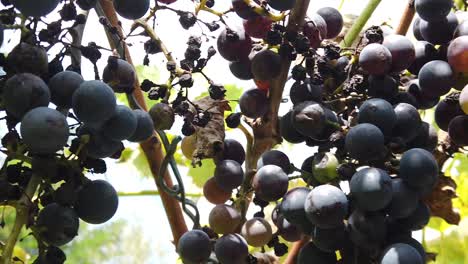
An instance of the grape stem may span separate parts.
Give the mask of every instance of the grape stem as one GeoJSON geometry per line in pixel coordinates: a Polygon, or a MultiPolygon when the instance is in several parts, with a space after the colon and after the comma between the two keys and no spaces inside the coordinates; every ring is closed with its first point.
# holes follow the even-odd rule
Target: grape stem
{"type": "Polygon", "coordinates": [[[380,3],[382,1],[380,0],[370,0],[364,9],[351,28],[345,36],[343,40],[340,44],[341,47],[351,47],[354,42],[358,37],[360,33],[371,16],[380,3]]]}
{"type": "Polygon", "coordinates": [[[415,8],[414,4],[415,0],[409,0],[403,12],[403,14],[400,20],[400,22],[396,30],[396,34],[402,35],[406,35],[410,25],[413,20],[415,13],[415,8]]]}
{"type": "Polygon", "coordinates": [[[2,254],[2,264],[10,264],[11,262],[13,251],[23,226],[27,224],[29,216],[29,211],[31,204],[31,197],[33,197],[40,182],[41,178],[37,175],[33,174],[22,196],[18,202],[16,206],[16,216],[14,225],[12,230],[8,238],[2,254]]]}

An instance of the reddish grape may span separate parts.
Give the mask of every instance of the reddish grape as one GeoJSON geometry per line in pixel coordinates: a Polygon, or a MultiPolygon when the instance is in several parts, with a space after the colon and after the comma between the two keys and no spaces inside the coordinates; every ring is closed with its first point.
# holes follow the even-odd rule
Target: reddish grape
{"type": "Polygon", "coordinates": [[[217,42],[217,47],[219,52],[221,56],[227,60],[232,61],[239,61],[248,58],[252,48],[252,42],[251,37],[247,35],[243,29],[234,30],[227,27],[219,36],[217,42]]]}
{"type": "Polygon", "coordinates": [[[460,36],[452,41],[449,46],[448,49],[447,55],[448,61],[450,65],[456,72],[468,73],[468,36],[460,36]]]}
{"type": "Polygon", "coordinates": [[[267,81],[254,80],[255,83],[258,89],[263,91],[266,92],[270,89],[270,83],[271,82],[267,81]]]}
{"type": "Polygon", "coordinates": [[[271,28],[272,24],[272,20],[270,18],[263,16],[257,16],[247,20],[243,20],[243,24],[245,32],[250,36],[256,38],[260,38],[262,39],[266,37],[267,33],[271,28]]]}
{"type": "Polygon", "coordinates": [[[204,185],[203,188],[203,193],[205,197],[210,203],[215,204],[222,204],[224,203],[231,198],[231,192],[226,191],[219,187],[214,177],[213,177],[209,179],[208,179],[204,185]]]}
{"type": "Polygon", "coordinates": [[[241,234],[246,240],[248,244],[254,247],[260,247],[265,245],[271,240],[272,236],[272,229],[269,223],[265,219],[256,217],[251,219],[244,223],[241,230],[241,234]]]}
{"type": "Polygon", "coordinates": [[[209,215],[209,224],[212,229],[218,234],[225,234],[234,233],[237,228],[240,224],[242,219],[240,214],[234,207],[227,205],[223,204],[219,204],[212,209],[209,215]]]}
{"type": "Polygon", "coordinates": [[[392,72],[399,72],[408,68],[412,64],[415,59],[415,48],[413,44],[406,36],[396,35],[391,35],[384,38],[383,45],[391,52],[392,58],[392,66],[391,68],[392,72]]]}
{"type": "Polygon", "coordinates": [[[253,118],[258,118],[263,116],[267,112],[268,108],[268,99],[265,92],[261,90],[257,89],[251,89],[244,92],[241,96],[239,100],[239,104],[242,114],[248,117],[253,118]]]}

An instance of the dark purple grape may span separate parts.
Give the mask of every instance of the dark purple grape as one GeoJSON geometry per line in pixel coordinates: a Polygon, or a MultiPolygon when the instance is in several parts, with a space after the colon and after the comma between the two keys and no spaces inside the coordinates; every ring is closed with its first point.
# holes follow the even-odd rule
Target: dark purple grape
{"type": "Polygon", "coordinates": [[[321,185],[314,188],[307,196],[304,206],[306,215],[310,222],[318,227],[325,228],[330,228],[337,227],[343,224],[343,222],[348,212],[348,201],[346,195],[337,187],[330,185],[321,185]]]}
{"type": "Polygon", "coordinates": [[[50,203],[40,211],[37,220],[35,227],[37,228],[39,237],[42,239],[40,240],[49,244],[49,245],[60,246],[64,245],[70,242],[77,234],[79,227],[79,219],[75,211],[71,208],[62,206],[56,203],[50,203]]]}
{"type": "Polygon", "coordinates": [[[251,51],[252,47],[252,42],[250,37],[245,33],[243,29],[239,29],[235,31],[233,29],[227,28],[219,35],[217,42],[217,47],[219,52],[222,57],[229,61],[239,61],[247,59],[251,51]]]}
{"type": "Polygon", "coordinates": [[[278,166],[283,169],[284,172],[288,174],[291,172],[291,166],[290,161],[287,155],[280,151],[276,150],[270,150],[265,152],[260,156],[260,157],[257,162],[257,169],[259,169],[264,166],[267,165],[274,165],[278,166]]]}
{"type": "Polygon", "coordinates": [[[365,168],[358,171],[354,174],[350,182],[350,193],[357,206],[361,209],[367,211],[376,211],[382,209],[388,205],[392,198],[392,186],[390,177],[386,171],[376,168],[365,168]]]}
{"type": "Polygon", "coordinates": [[[302,236],[302,232],[301,231],[296,225],[292,224],[283,217],[285,216],[279,215],[276,220],[274,222],[278,229],[279,235],[284,239],[289,242],[295,242],[300,240],[302,236]]]}
{"type": "Polygon", "coordinates": [[[5,108],[9,114],[19,119],[23,117],[27,112],[34,108],[48,105],[50,100],[50,92],[46,84],[40,78],[35,75],[27,73],[23,73],[21,74],[16,74],[7,80],[3,87],[3,99],[2,101],[5,108]]]}
{"type": "Polygon", "coordinates": [[[394,97],[398,94],[398,89],[399,83],[397,79],[389,75],[370,75],[368,79],[369,84],[368,91],[369,95],[374,97],[386,99],[390,99],[394,97]]]}
{"type": "Polygon", "coordinates": [[[233,160],[223,160],[217,164],[214,175],[216,182],[223,190],[230,191],[240,186],[244,179],[244,173],[242,168],[240,164],[233,160]]]}
{"type": "Polygon", "coordinates": [[[413,23],[413,35],[417,41],[423,41],[424,39],[421,33],[420,29],[420,25],[421,19],[418,17],[416,17],[413,23]]]}
{"type": "Polygon", "coordinates": [[[319,9],[317,12],[325,21],[327,25],[327,34],[326,38],[331,39],[337,37],[341,31],[343,27],[343,18],[341,14],[337,9],[330,7],[326,7],[319,9]]]}
{"type": "Polygon", "coordinates": [[[408,217],[417,208],[419,199],[418,194],[415,190],[409,188],[401,178],[393,178],[392,181],[392,188],[393,196],[391,201],[389,205],[386,209],[387,213],[391,218],[395,219],[408,217]]]}
{"type": "Polygon", "coordinates": [[[351,158],[364,161],[368,160],[377,159],[381,156],[384,150],[384,136],[380,129],[376,126],[368,123],[364,123],[351,128],[348,132],[345,139],[345,145],[348,152],[351,158]]]}
{"type": "Polygon", "coordinates": [[[392,57],[392,61],[391,72],[399,72],[408,68],[412,64],[415,59],[415,48],[411,40],[404,36],[394,34],[396,35],[391,35],[384,38],[383,44],[390,52],[392,57]]]}
{"type": "Polygon", "coordinates": [[[397,243],[402,243],[407,244],[415,248],[418,252],[424,261],[426,258],[426,252],[424,248],[419,241],[418,241],[410,236],[412,235],[406,235],[408,236],[402,235],[398,235],[400,236],[393,236],[389,239],[392,241],[392,244],[397,243]]]}
{"type": "Polygon", "coordinates": [[[48,14],[54,10],[58,5],[59,4],[59,0],[37,0],[33,1],[27,0],[11,0],[12,4],[25,16],[39,17],[44,16],[48,14]]]}
{"type": "Polygon", "coordinates": [[[254,77],[253,76],[251,69],[251,62],[249,59],[245,59],[241,61],[230,62],[229,65],[230,70],[233,75],[237,78],[241,80],[250,80],[254,77]]]}
{"type": "Polygon", "coordinates": [[[358,210],[354,210],[350,216],[348,222],[350,238],[357,246],[367,249],[377,249],[380,245],[384,244],[387,233],[387,228],[385,220],[385,215],[380,212],[367,212],[358,210]]]}
{"type": "Polygon", "coordinates": [[[452,141],[456,144],[460,146],[467,146],[468,144],[468,115],[463,115],[465,116],[458,116],[453,119],[450,121],[448,131],[450,137],[452,141]]]}
{"type": "Polygon", "coordinates": [[[116,107],[116,98],[112,89],[106,84],[100,81],[84,81],[74,93],[72,99],[72,104],[74,113],[81,121],[89,123],[103,123],[114,115],[116,107]]]}
{"type": "Polygon", "coordinates": [[[319,263],[322,264],[336,264],[337,262],[337,258],[335,252],[331,253],[322,251],[317,247],[316,247],[312,241],[306,244],[306,245],[302,247],[297,258],[297,264],[319,263]]]}
{"type": "Polygon", "coordinates": [[[369,123],[374,125],[378,127],[385,136],[390,136],[393,128],[396,123],[396,115],[394,110],[391,104],[385,100],[381,99],[369,99],[363,103],[359,109],[358,122],[361,123],[369,123]]]}
{"type": "Polygon", "coordinates": [[[250,19],[259,16],[244,0],[232,0],[232,6],[235,13],[240,17],[244,19],[250,19]]]}
{"type": "Polygon", "coordinates": [[[244,30],[251,37],[263,39],[266,38],[268,31],[271,29],[272,25],[272,21],[269,17],[265,16],[256,16],[254,17],[243,21],[244,30]]]}
{"type": "Polygon", "coordinates": [[[418,102],[418,101],[415,97],[415,96],[408,92],[404,91],[399,91],[389,102],[393,105],[397,105],[401,103],[406,103],[411,105],[415,107],[419,107],[418,102]]]}
{"type": "Polygon", "coordinates": [[[274,9],[280,11],[285,11],[289,10],[293,8],[296,1],[297,0],[269,0],[267,1],[269,5],[270,6],[274,9]]]}
{"type": "Polygon", "coordinates": [[[295,105],[302,102],[307,101],[311,101],[320,102],[322,101],[323,85],[319,84],[314,84],[310,79],[306,79],[304,82],[298,81],[294,82],[290,90],[290,98],[293,104],[295,105]]]}
{"type": "Polygon", "coordinates": [[[242,165],[244,163],[246,154],[244,149],[241,143],[240,144],[237,140],[231,139],[225,139],[224,142],[224,146],[222,155],[221,160],[232,160],[236,161],[240,164],[242,165]]]}
{"type": "Polygon", "coordinates": [[[425,122],[422,122],[422,125],[418,134],[415,138],[406,144],[408,148],[421,148],[431,152],[436,148],[438,143],[438,139],[437,130],[431,125],[425,122]]]}
{"type": "Polygon", "coordinates": [[[456,16],[454,13],[450,13],[447,17],[440,20],[433,22],[429,22],[421,19],[419,26],[421,34],[425,40],[435,45],[438,44],[438,45],[445,44],[449,43],[452,39],[455,31],[458,26],[458,21],[456,16]]]}
{"type": "Polygon", "coordinates": [[[292,121],[293,127],[301,134],[305,136],[311,137],[315,137],[319,135],[324,128],[326,121],[326,117],[324,108],[319,104],[313,101],[307,101],[297,105],[293,107],[292,121]]]}
{"type": "Polygon", "coordinates": [[[112,57],[110,57],[107,66],[104,68],[102,77],[104,82],[108,84],[116,93],[130,93],[133,89],[135,84],[136,78],[136,73],[134,68],[131,64],[124,60],[112,57]]]}
{"type": "Polygon", "coordinates": [[[279,199],[284,196],[288,189],[288,177],[281,167],[274,165],[264,165],[258,169],[252,183],[253,188],[255,192],[256,196],[265,201],[275,201],[279,199]]]}
{"type": "Polygon", "coordinates": [[[451,88],[455,84],[454,74],[453,70],[447,62],[439,60],[435,60],[427,63],[422,67],[418,75],[419,83],[422,93],[431,96],[440,96],[446,94],[451,88]]]}
{"type": "Polygon", "coordinates": [[[301,166],[301,170],[308,173],[301,173],[301,176],[305,183],[314,187],[315,187],[322,184],[314,177],[313,172],[313,164],[315,156],[316,155],[312,155],[304,160],[301,166]]]}
{"type": "Polygon", "coordinates": [[[154,125],[151,116],[145,111],[138,109],[132,111],[135,116],[137,121],[136,129],[135,129],[133,134],[128,138],[128,141],[135,142],[140,142],[144,141],[148,139],[153,135],[154,131],[154,125]]]}
{"type": "Polygon", "coordinates": [[[416,249],[409,245],[401,243],[397,243],[389,246],[385,249],[380,262],[382,264],[396,264],[394,263],[403,264],[421,264],[425,263],[421,256],[416,249]]]}
{"type": "Polygon", "coordinates": [[[373,43],[366,46],[361,52],[359,58],[359,66],[370,74],[379,75],[385,74],[389,72],[392,66],[392,55],[390,51],[384,46],[377,43],[373,43]]]}
{"type": "MultiPolygon", "coordinates": [[[[312,48],[317,49],[319,48],[321,43],[324,39],[325,37],[321,32],[321,28],[323,28],[322,24],[318,25],[313,21],[306,21],[303,26],[303,33],[305,37],[309,40],[310,46],[312,48]]],[[[324,23],[326,29],[326,22],[325,24],[324,23]]],[[[323,19],[322,17],[323,22],[325,22],[323,19]]]]}
{"type": "Polygon", "coordinates": [[[100,129],[101,133],[106,137],[110,138],[112,140],[116,141],[120,141],[128,139],[134,134],[138,124],[137,116],[135,114],[130,108],[124,105],[117,105],[115,113],[110,119],[106,121],[100,129]]]}
{"type": "Polygon", "coordinates": [[[424,202],[420,201],[417,208],[407,217],[405,218],[397,219],[394,224],[403,230],[410,230],[414,231],[423,229],[428,223],[431,215],[430,209],[429,208],[424,202]]]}
{"type": "Polygon", "coordinates": [[[224,264],[239,264],[245,262],[249,254],[247,242],[245,240],[241,235],[237,234],[227,234],[218,239],[217,240],[214,246],[214,250],[217,260],[224,264]]]}
{"type": "Polygon", "coordinates": [[[422,121],[418,111],[415,107],[409,104],[405,103],[399,103],[394,109],[397,117],[397,121],[393,129],[392,137],[401,138],[405,142],[411,141],[413,139],[417,136],[420,128],[422,124],[422,121]]]}
{"type": "Polygon", "coordinates": [[[205,262],[209,259],[211,252],[211,248],[212,248],[209,236],[204,232],[200,230],[192,230],[183,234],[180,238],[177,246],[177,250],[181,257],[184,262],[193,263],[201,263],[205,262]]]}
{"type": "Polygon", "coordinates": [[[414,4],[415,4],[415,8],[418,15],[423,19],[427,21],[435,22],[443,20],[450,12],[453,5],[453,0],[416,0],[414,4]]]}
{"type": "Polygon", "coordinates": [[[279,210],[282,215],[291,223],[301,228],[306,229],[312,225],[307,218],[304,206],[307,197],[310,192],[310,189],[305,187],[297,187],[288,191],[284,196],[279,206],[279,210]]]}
{"type": "Polygon", "coordinates": [[[439,173],[439,169],[436,161],[432,154],[426,150],[418,148],[414,148],[405,152],[402,156],[400,162],[400,176],[405,182],[409,186],[417,189],[421,189],[427,187],[427,186],[431,187],[434,182],[437,178],[439,173]]]}
{"type": "Polygon", "coordinates": [[[311,234],[312,240],[316,247],[323,251],[332,253],[340,249],[344,248],[345,244],[347,242],[347,234],[345,229],[345,225],[341,225],[341,226],[334,228],[327,229],[316,227],[311,234]]]}
{"type": "Polygon", "coordinates": [[[291,143],[295,144],[300,143],[305,141],[305,137],[301,134],[293,127],[291,115],[292,115],[292,111],[289,111],[288,113],[283,116],[279,119],[280,132],[283,139],[291,143]]]}
{"type": "Polygon", "coordinates": [[[425,90],[424,91],[421,87],[418,79],[414,79],[409,82],[406,87],[406,91],[413,96],[416,100],[416,107],[419,109],[430,109],[434,107],[439,102],[440,98],[438,95],[433,95],[431,91],[425,90]]]}
{"type": "Polygon", "coordinates": [[[52,154],[59,150],[63,149],[67,142],[69,134],[69,130],[66,118],[64,115],[57,111],[46,107],[37,107],[26,113],[21,122],[20,130],[23,141],[31,152],[39,154],[52,154]]]}
{"type": "Polygon", "coordinates": [[[64,71],[56,74],[50,79],[48,85],[50,90],[51,96],[51,102],[55,104],[56,106],[64,108],[72,108],[72,98],[73,94],[79,87],[83,82],[83,77],[79,74],[75,72],[71,71],[64,71]]]}
{"type": "Polygon", "coordinates": [[[241,96],[239,100],[239,104],[242,114],[250,118],[257,118],[261,117],[267,113],[268,109],[268,99],[265,92],[259,89],[254,88],[244,92],[241,96]]]}
{"type": "Polygon", "coordinates": [[[148,0],[136,0],[138,1],[130,0],[114,0],[114,6],[117,13],[124,18],[133,20],[138,19],[144,16],[148,10],[150,5],[150,1],[148,0]]]}
{"type": "Polygon", "coordinates": [[[105,137],[100,133],[94,129],[85,125],[80,128],[78,132],[78,136],[90,135],[89,141],[86,146],[87,155],[92,158],[97,159],[109,157],[116,153],[122,146],[121,142],[117,141],[110,140],[109,138],[105,137]]]}
{"type": "Polygon", "coordinates": [[[76,3],[81,9],[86,10],[90,10],[90,9],[95,7],[97,3],[97,0],[77,0],[76,3]]]}
{"type": "Polygon", "coordinates": [[[415,59],[408,69],[412,74],[417,75],[422,67],[427,63],[433,60],[437,60],[437,51],[435,47],[430,43],[426,41],[417,41],[414,46],[415,48],[415,59]]]}
{"type": "Polygon", "coordinates": [[[93,181],[90,181],[83,186],[78,192],[77,200],[74,207],[79,217],[85,222],[93,224],[101,224],[106,222],[112,218],[116,212],[118,207],[119,201],[117,193],[111,184],[103,180],[97,180],[93,181]]]}
{"type": "Polygon", "coordinates": [[[270,81],[274,79],[279,75],[281,68],[281,57],[276,53],[268,49],[265,49],[255,54],[252,59],[251,66],[251,70],[255,80],[266,81],[270,81]]]}

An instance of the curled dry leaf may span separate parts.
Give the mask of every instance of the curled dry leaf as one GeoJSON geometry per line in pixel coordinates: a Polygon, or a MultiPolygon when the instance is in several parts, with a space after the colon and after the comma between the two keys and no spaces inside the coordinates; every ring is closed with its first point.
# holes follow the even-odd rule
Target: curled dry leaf
{"type": "Polygon", "coordinates": [[[457,225],[460,221],[460,214],[453,208],[452,199],[457,198],[456,189],[456,183],[449,177],[445,176],[441,174],[439,177],[438,182],[429,196],[424,199],[426,203],[430,208],[432,216],[436,216],[444,219],[447,223],[457,225]]]}
{"type": "Polygon", "coordinates": [[[280,263],[278,257],[275,256],[271,254],[267,253],[256,252],[252,255],[256,258],[257,258],[257,263],[260,264],[278,264],[280,263]]]}
{"type": "MultiPolygon", "coordinates": [[[[205,127],[200,127],[196,126],[195,139],[196,137],[195,145],[195,149],[192,156],[192,166],[201,165],[201,160],[208,158],[215,158],[218,153],[222,152],[223,148],[225,135],[224,116],[224,112],[231,110],[227,100],[215,100],[208,96],[192,102],[197,106],[199,110],[208,111],[211,115],[211,119],[205,127]]],[[[190,111],[194,114],[196,114],[196,110],[194,106],[191,106],[190,111]]]]}

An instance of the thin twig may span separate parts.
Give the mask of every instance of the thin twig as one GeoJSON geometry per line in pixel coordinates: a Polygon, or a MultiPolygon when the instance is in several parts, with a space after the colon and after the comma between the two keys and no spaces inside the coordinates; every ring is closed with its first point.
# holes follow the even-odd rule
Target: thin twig
{"type": "Polygon", "coordinates": [[[409,0],[403,12],[403,14],[400,20],[400,22],[396,30],[396,34],[402,35],[406,35],[407,32],[410,26],[415,14],[414,0],[409,0]]]}

